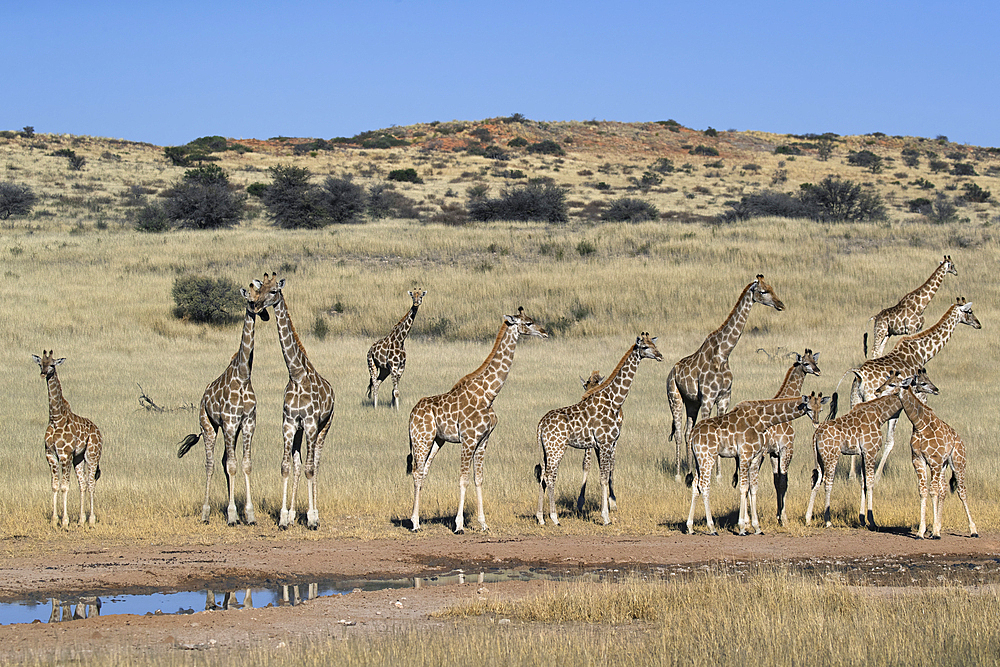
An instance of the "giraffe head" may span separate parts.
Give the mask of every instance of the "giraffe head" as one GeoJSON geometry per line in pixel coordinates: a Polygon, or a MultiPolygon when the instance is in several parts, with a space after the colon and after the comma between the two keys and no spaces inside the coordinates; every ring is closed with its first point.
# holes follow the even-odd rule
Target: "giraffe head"
{"type": "Polygon", "coordinates": [[[797,410],[809,416],[814,425],[819,425],[822,406],[830,402],[831,396],[824,397],[822,393],[818,394],[812,392],[809,396],[801,395],[801,403],[797,405],[797,410]]]}
{"type": "Polygon", "coordinates": [[[796,364],[799,365],[804,373],[820,376],[821,372],[817,364],[818,360],[819,352],[814,352],[807,348],[802,356],[796,353],[796,364]]]}
{"type": "Polygon", "coordinates": [[[43,354],[40,358],[38,355],[32,355],[33,360],[39,365],[41,376],[50,379],[55,372],[55,367],[61,364],[65,361],[65,358],[53,359],[53,351],[51,350],[47,352],[43,350],[43,354]]]}
{"type": "Polygon", "coordinates": [[[518,315],[509,315],[505,316],[505,321],[508,326],[516,328],[518,335],[525,335],[543,338],[547,338],[548,334],[544,327],[536,323],[528,316],[524,312],[523,307],[518,307],[518,315]]]}
{"type": "Polygon", "coordinates": [[[656,337],[650,337],[649,332],[643,332],[637,337],[635,345],[640,353],[640,358],[647,358],[659,361],[663,360],[662,354],[658,350],[655,345],[656,337]]]}
{"type": "Polygon", "coordinates": [[[413,307],[415,308],[420,306],[422,302],[422,298],[427,294],[426,290],[421,290],[418,288],[413,288],[415,289],[407,292],[411,297],[413,301],[413,307]]]}
{"type": "Polygon", "coordinates": [[[751,285],[753,302],[758,303],[775,308],[778,311],[782,311],[785,307],[782,301],[776,296],[772,287],[764,281],[764,275],[758,274],[755,281],[751,285]]]}
{"type": "Polygon", "coordinates": [[[581,377],[580,379],[585,395],[598,386],[603,382],[605,378],[601,376],[598,370],[594,370],[587,379],[581,377]]]}
{"type": "Polygon", "coordinates": [[[959,313],[958,323],[969,325],[976,329],[981,329],[981,324],[974,314],[971,307],[973,303],[965,301],[967,300],[963,297],[957,297],[956,303],[959,313]]]}
{"type": "Polygon", "coordinates": [[[884,383],[875,392],[875,397],[880,397],[892,394],[897,394],[908,387],[919,397],[930,395],[938,395],[940,390],[931,382],[925,368],[921,368],[916,374],[906,377],[897,372],[888,377],[884,383]]]}
{"type": "Polygon", "coordinates": [[[276,273],[270,274],[265,273],[263,280],[253,280],[250,285],[250,289],[241,289],[241,293],[248,303],[248,310],[260,316],[263,321],[269,321],[269,316],[266,309],[276,303],[281,297],[281,290],[285,282],[283,278],[278,282],[276,273]]]}
{"type": "Polygon", "coordinates": [[[945,255],[941,263],[943,267],[945,273],[949,273],[957,276],[958,274],[957,270],[954,263],[952,261],[950,255],[945,255]]]}

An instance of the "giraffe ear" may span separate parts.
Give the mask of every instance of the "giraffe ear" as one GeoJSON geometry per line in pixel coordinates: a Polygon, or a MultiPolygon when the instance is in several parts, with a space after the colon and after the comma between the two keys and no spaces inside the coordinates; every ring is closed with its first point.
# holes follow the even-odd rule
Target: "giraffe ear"
{"type": "Polygon", "coordinates": [[[813,352],[813,357],[814,361],[818,361],[819,356],[820,354],[819,352],[815,352],[814,354],[813,352]]]}
{"type": "Polygon", "coordinates": [[[55,366],[61,365],[65,360],[65,358],[60,358],[54,361],[53,361],[52,365],[55,366]]]}
{"type": "Polygon", "coordinates": [[[41,366],[41,358],[37,355],[32,354],[34,355],[31,355],[35,363],[41,366]]]}
{"type": "Polygon", "coordinates": [[[240,291],[241,295],[247,300],[249,301],[250,299],[250,294],[246,288],[241,288],[240,291]]]}
{"type": "Polygon", "coordinates": [[[285,284],[285,280],[283,277],[282,279],[278,281],[276,285],[277,289],[282,290],[285,284]]]}

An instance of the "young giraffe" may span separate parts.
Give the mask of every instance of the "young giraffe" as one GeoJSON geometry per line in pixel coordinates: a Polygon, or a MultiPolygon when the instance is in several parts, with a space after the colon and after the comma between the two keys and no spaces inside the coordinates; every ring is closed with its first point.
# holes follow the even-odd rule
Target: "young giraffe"
{"type": "Polygon", "coordinates": [[[393,382],[392,403],[397,411],[399,407],[398,384],[405,369],[406,353],[404,346],[405,339],[412,325],[423,298],[427,291],[416,289],[408,292],[412,300],[412,306],[404,316],[386,336],[373,344],[367,354],[367,363],[370,374],[370,383],[368,389],[368,397],[373,399],[373,406],[377,409],[378,387],[391,374],[393,382]]]}
{"type": "Polygon", "coordinates": [[[470,468],[473,469],[477,500],[477,516],[482,530],[488,530],[483,509],[482,490],[485,449],[498,419],[491,405],[499,393],[510,371],[517,342],[522,335],[548,338],[548,333],[519,308],[518,314],[505,316],[491,351],[479,368],[459,380],[450,391],[440,395],[421,398],[411,410],[409,421],[410,453],[407,458],[407,474],[413,473],[414,501],[411,519],[412,531],[420,529],[419,515],[420,491],[433,459],[445,442],[460,443],[460,495],[454,530],[457,534],[464,533],[464,504],[470,468]]]}
{"type": "Polygon", "coordinates": [[[188,435],[179,445],[177,456],[182,458],[203,436],[205,445],[206,488],[201,521],[207,524],[211,513],[210,494],[215,461],[214,457],[217,434],[221,427],[224,441],[223,464],[226,474],[229,502],[227,508],[227,522],[231,527],[238,522],[239,517],[235,501],[235,493],[237,466],[235,455],[236,444],[242,433],[243,449],[242,466],[246,488],[244,519],[249,526],[255,524],[255,512],[252,500],[250,478],[252,467],[251,456],[252,440],[256,424],[256,398],[251,379],[254,347],[255,323],[258,316],[265,322],[270,318],[265,308],[272,304],[265,300],[259,302],[262,285],[261,281],[253,280],[249,290],[241,288],[241,294],[246,302],[245,318],[239,348],[222,374],[207,385],[201,401],[199,416],[200,432],[188,435]]]}
{"type": "MultiPolygon", "coordinates": [[[[948,254],[944,258],[928,279],[920,286],[906,295],[895,305],[884,309],[870,318],[869,322],[874,320],[872,344],[872,359],[883,356],[886,343],[889,336],[900,335],[909,335],[917,333],[922,329],[924,321],[923,312],[941,285],[946,274],[958,275],[957,269],[948,254]]],[[[864,336],[864,353],[867,358],[868,332],[864,336]]]]}
{"type": "Polygon", "coordinates": [[[539,483],[539,504],[536,516],[540,525],[544,525],[544,497],[547,489],[549,496],[550,518],[554,525],[558,525],[554,489],[560,461],[568,446],[589,450],[596,448],[602,485],[602,520],[605,525],[609,524],[609,485],[614,466],[615,447],[621,431],[621,409],[641,360],[645,358],[662,361],[662,356],[655,346],[655,339],[643,331],[625,354],[609,378],[590,391],[576,404],[550,411],[541,419],[537,428],[537,439],[541,449],[543,462],[534,469],[539,483]]]}
{"type": "MultiPolygon", "coordinates": [[[[780,525],[787,526],[787,519],[784,502],[788,483],[788,472],[793,454],[795,431],[791,422],[782,422],[771,427],[764,433],[764,452],[770,455],[777,501],[777,517],[780,525]]],[[[796,354],[796,360],[787,372],[782,384],[774,398],[791,398],[801,394],[806,374],[812,374],[819,377],[821,373],[818,364],[819,353],[806,348],[803,355],[796,354]]],[[[758,465],[751,469],[751,487],[757,489],[760,468],[765,457],[761,456],[758,465]]]]}
{"type": "Polygon", "coordinates": [[[725,413],[729,405],[733,379],[728,360],[742,333],[752,306],[755,302],[771,307],[780,312],[786,307],[775,294],[772,287],[765,282],[762,275],[758,274],[755,280],[744,288],[738,301],[722,325],[709,335],[697,351],[677,362],[671,370],[667,380],[667,394],[673,422],[669,439],[675,440],[676,464],[676,480],[681,480],[681,434],[683,434],[686,461],[689,468],[691,463],[690,434],[698,418],[707,418],[715,407],[718,415],[725,413]]]}
{"type": "MultiPolygon", "coordinates": [[[[972,311],[972,303],[959,296],[936,324],[921,333],[903,337],[888,355],[865,361],[860,367],[847,370],[854,373],[851,394],[851,408],[874,397],[876,390],[888,379],[898,374],[903,377],[911,377],[943,348],[950,338],[957,324],[964,324],[980,330],[982,326],[972,311]]],[[[875,474],[876,483],[881,477],[886,460],[894,445],[894,432],[898,414],[889,419],[886,446],[875,474]]],[[[854,469],[853,458],[848,477],[853,479],[854,469]]]]}
{"type": "Polygon", "coordinates": [[[757,457],[763,456],[764,432],[775,424],[790,421],[807,414],[816,423],[823,405],[831,399],[813,393],[808,396],[741,402],[730,412],[703,420],[692,429],[690,442],[694,458],[694,470],[686,476],[688,484],[692,486],[692,500],[687,525],[688,534],[692,534],[696,501],[699,493],[703,495],[708,532],[713,535],[717,534],[711,512],[709,498],[712,468],[718,457],[736,458],[740,492],[739,535],[745,535],[747,524],[752,525],[756,533],[761,533],[756,506],[756,489],[750,487],[749,472],[757,457]],[[750,517],[748,521],[748,504],[750,517]]]}
{"type": "Polygon", "coordinates": [[[285,529],[296,521],[296,495],[301,473],[305,472],[308,500],[307,527],[313,531],[319,528],[317,493],[317,475],[323,446],[334,415],[335,394],[329,382],[318,373],[309,359],[291,320],[283,294],[284,279],[278,280],[275,273],[270,276],[265,274],[259,302],[273,304],[279,340],[289,376],[284,395],[282,432],[284,446],[281,466],[282,484],[282,507],[279,522],[279,529],[285,529]],[[288,491],[289,474],[294,472],[290,498],[288,491]]]}
{"type": "Polygon", "coordinates": [[[945,468],[950,464],[952,468],[951,491],[957,490],[967,515],[971,537],[978,537],[978,532],[968,507],[966,494],[965,479],[966,456],[964,443],[953,428],[938,417],[913,391],[914,378],[894,383],[892,388],[901,400],[903,409],[913,426],[911,438],[911,454],[913,467],[917,473],[920,499],[920,522],[918,536],[923,539],[927,528],[926,515],[926,502],[929,491],[932,499],[932,539],[941,539],[943,505],[946,493],[945,468]],[[928,489],[928,467],[930,472],[930,484],[928,489]]]}
{"type": "MultiPolygon", "coordinates": [[[[824,517],[826,527],[831,527],[830,503],[836,468],[841,454],[861,455],[864,472],[859,510],[859,523],[865,525],[867,504],[867,523],[870,530],[877,530],[873,515],[872,488],[874,484],[874,461],[882,444],[881,426],[903,409],[898,395],[892,393],[888,380],[875,391],[873,399],[856,405],[847,413],[839,417],[832,415],[815,429],[813,441],[817,464],[812,475],[813,486],[805,517],[806,526],[811,525],[814,503],[821,484],[825,486],[826,499],[824,517]]],[[[936,393],[937,389],[929,380],[921,382],[919,390],[926,393],[936,393]]]]}
{"type": "Polygon", "coordinates": [[[52,477],[53,507],[51,521],[53,527],[59,526],[58,507],[58,494],[62,491],[62,527],[68,527],[68,495],[70,484],[70,469],[75,467],[80,491],[80,503],[79,526],[88,522],[92,527],[96,521],[94,510],[94,493],[96,482],[100,477],[99,465],[103,443],[100,431],[93,422],[72,412],[70,405],[63,395],[61,385],[56,372],[56,367],[64,362],[65,358],[54,359],[51,351],[43,351],[43,356],[32,355],[47,383],[49,407],[49,418],[44,437],[46,456],[52,477]],[[90,504],[88,520],[85,508],[85,496],[89,493],[90,504]]]}

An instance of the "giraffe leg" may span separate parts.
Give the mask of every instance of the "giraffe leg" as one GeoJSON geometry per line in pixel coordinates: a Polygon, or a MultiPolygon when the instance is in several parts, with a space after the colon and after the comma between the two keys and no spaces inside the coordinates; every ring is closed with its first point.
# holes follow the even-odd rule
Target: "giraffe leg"
{"type": "Polygon", "coordinates": [[[758,515],[757,504],[757,495],[759,480],[759,470],[763,462],[764,455],[760,452],[751,463],[749,469],[749,501],[751,524],[754,529],[755,534],[762,534],[758,515]]]}
{"type": "Polygon", "coordinates": [[[615,442],[604,443],[603,447],[599,445],[597,453],[601,479],[602,495],[602,504],[601,513],[603,524],[610,525],[609,507],[610,479],[614,464],[615,442]]]}
{"type": "Polygon", "coordinates": [[[472,457],[474,452],[475,442],[467,443],[463,437],[462,449],[460,457],[459,505],[455,520],[455,534],[464,534],[464,506],[469,474],[472,463],[472,457]]]}
{"type": "Polygon", "coordinates": [[[332,421],[332,412],[315,439],[315,443],[310,450],[306,468],[306,477],[309,507],[307,515],[307,527],[311,530],[318,530],[320,524],[318,514],[318,502],[317,495],[318,473],[322,450],[332,421]]]}
{"type": "Polygon", "coordinates": [[[952,487],[956,490],[962,503],[966,513],[969,525],[970,537],[977,538],[979,537],[977,528],[972,518],[968,505],[965,478],[965,461],[964,454],[960,452],[952,455],[953,481],[952,487]]]}
{"type": "Polygon", "coordinates": [[[239,435],[238,424],[226,424],[222,427],[224,444],[223,467],[226,475],[228,496],[227,515],[227,524],[233,527],[238,521],[238,514],[235,502],[235,485],[237,470],[237,464],[235,456],[235,444],[239,435]]]}
{"type": "MultiPolygon", "coordinates": [[[[546,492],[548,493],[550,510],[549,515],[553,525],[560,525],[557,514],[554,490],[560,462],[565,451],[564,434],[558,433],[548,433],[544,425],[540,425],[538,437],[542,450],[543,460],[539,476],[539,500],[536,518],[540,525],[544,525],[544,503],[546,492]]],[[[586,471],[589,466],[589,456],[584,457],[584,488],[586,483],[586,471]]],[[[578,501],[578,511],[582,511],[582,506],[583,490],[578,501]]],[[[585,450],[588,455],[590,450],[585,450]]]]}
{"type": "Polygon", "coordinates": [[[57,456],[54,450],[46,452],[46,458],[50,468],[52,493],[52,507],[51,526],[56,529],[59,520],[58,513],[58,496],[60,487],[59,483],[61,466],[57,456]]]}
{"type": "Polygon", "coordinates": [[[76,473],[80,495],[80,506],[78,518],[78,525],[82,527],[86,524],[86,516],[85,503],[87,488],[87,480],[85,451],[78,456],[74,454],[74,468],[76,473]]]}
{"type": "Polygon", "coordinates": [[[256,424],[256,409],[254,408],[247,413],[242,427],[243,449],[242,469],[244,474],[246,491],[244,509],[244,516],[245,520],[248,525],[255,525],[255,513],[251,490],[252,456],[252,441],[256,424]]]}
{"type": "MultiPolygon", "coordinates": [[[[862,499],[866,501],[867,528],[871,531],[878,532],[878,527],[874,520],[873,513],[873,494],[875,463],[875,453],[870,454],[863,452],[861,455],[864,472],[862,499]]],[[[863,520],[861,525],[866,525],[863,520]]]]}
{"type": "Polygon", "coordinates": [[[482,531],[488,530],[488,526],[485,519],[483,504],[482,487],[484,479],[484,464],[485,452],[488,444],[489,438],[496,423],[495,415],[490,417],[492,417],[490,426],[480,441],[473,456],[473,470],[475,487],[477,499],[477,517],[482,531]]]}
{"type": "Polygon", "coordinates": [[[920,500],[920,521],[918,531],[918,537],[922,539],[925,537],[926,529],[926,506],[928,494],[928,474],[924,462],[923,456],[915,450],[911,450],[911,461],[918,479],[918,489],[920,500]]]}
{"type": "MultiPolygon", "coordinates": [[[[721,415],[727,412],[731,397],[732,375],[731,371],[727,371],[723,376],[723,388],[718,392],[713,400],[706,400],[703,404],[703,408],[701,418],[706,420],[712,413],[712,409],[714,405],[716,415],[721,415]],[[728,374],[728,383],[727,380],[727,372],[728,374]]],[[[721,463],[721,457],[716,453],[715,465],[716,477],[717,482],[721,481],[722,476],[721,463]]]]}
{"type": "Polygon", "coordinates": [[[947,491],[945,477],[946,470],[942,462],[942,464],[937,472],[936,494],[935,498],[933,535],[934,539],[940,539],[943,520],[943,506],[947,491]]]}
{"type": "Polygon", "coordinates": [[[813,469],[812,478],[813,483],[805,515],[805,525],[810,527],[811,523],[813,510],[815,500],[824,477],[821,463],[817,460],[817,466],[813,469]]]}
{"type": "Polygon", "coordinates": [[[291,419],[286,419],[283,424],[283,436],[284,448],[281,466],[282,486],[282,507],[279,520],[279,528],[283,530],[295,522],[294,497],[294,483],[292,494],[292,503],[288,504],[288,490],[289,476],[294,473],[296,484],[300,468],[300,449],[302,444],[303,434],[302,430],[297,428],[295,422],[291,419]]]}
{"type": "Polygon", "coordinates": [[[875,472],[874,481],[877,484],[881,479],[884,466],[888,457],[894,446],[894,433],[899,416],[888,419],[888,424],[886,441],[879,464],[875,472]]]}
{"type": "Polygon", "coordinates": [[[215,427],[208,418],[203,409],[200,421],[205,445],[206,465],[205,463],[206,475],[206,487],[201,522],[208,524],[211,511],[210,500],[211,482],[214,469],[214,453],[216,441],[217,431],[215,427]]]}
{"type": "Polygon", "coordinates": [[[675,370],[671,370],[667,380],[667,397],[672,419],[672,424],[670,438],[675,441],[675,449],[676,471],[675,478],[676,482],[681,482],[681,461],[682,439],[684,448],[687,449],[686,431],[688,418],[685,403],[675,379],[675,370]]]}
{"type": "Polygon", "coordinates": [[[63,528],[67,528],[69,523],[68,508],[68,495],[70,484],[70,474],[72,466],[72,462],[73,454],[71,448],[62,462],[62,470],[60,480],[60,491],[62,495],[62,506],[63,504],[61,524],[63,528]]]}
{"type": "Polygon", "coordinates": [[[584,450],[584,456],[582,465],[583,475],[580,491],[576,505],[578,513],[582,513],[585,503],[585,491],[589,472],[591,464],[591,458],[592,450],[588,448],[584,450]]]}
{"type": "Polygon", "coordinates": [[[403,368],[401,367],[393,371],[392,376],[393,384],[392,399],[392,403],[397,412],[399,409],[399,392],[398,387],[401,377],[403,368]]]}

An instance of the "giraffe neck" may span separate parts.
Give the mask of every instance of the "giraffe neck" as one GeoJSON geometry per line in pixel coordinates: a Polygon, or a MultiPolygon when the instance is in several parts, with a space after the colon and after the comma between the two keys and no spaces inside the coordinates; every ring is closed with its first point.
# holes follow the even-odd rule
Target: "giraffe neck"
{"type": "Polygon", "coordinates": [[[939,322],[927,330],[906,339],[906,348],[910,353],[917,364],[921,366],[925,364],[937,354],[949,340],[958,322],[959,312],[957,305],[952,305],[939,322]]]}
{"type": "Polygon", "coordinates": [[[394,342],[402,345],[410,330],[414,321],[418,309],[418,305],[413,305],[400,321],[397,324],[390,333],[389,339],[394,342]]]}
{"type": "Polygon", "coordinates": [[[724,323],[706,339],[705,344],[707,348],[714,351],[714,355],[726,361],[739,340],[745,326],[753,301],[752,284],[746,287],[724,323]]]}
{"type": "Polygon", "coordinates": [[[902,408],[901,400],[899,396],[895,394],[888,394],[862,404],[869,413],[875,416],[878,424],[883,423],[898,413],[902,408]]]}
{"type": "Polygon", "coordinates": [[[312,370],[301,341],[292,323],[282,294],[275,303],[273,307],[278,331],[279,340],[290,378],[297,380],[301,379],[312,370]]]}
{"type": "Polygon", "coordinates": [[[802,401],[801,396],[758,401],[754,401],[752,405],[758,419],[756,428],[763,430],[780,423],[790,421],[806,413],[798,409],[802,401]]]}
{"type": "Polygon", "coordinates": [[[926,420],[926,413],[929,408],[914,394],[910,388],[904,388],[899,394],[899,398],[902,404],[902,406],[913,426],[914,431],[919,431],[925,424],[926,420]]]}
{"type": "Polygon", "coordinates": [[[940,287],[945,276],[945,271],[946,263],[942,262],[925,282],[919,287],[911,292],[908,296],[914,303],[921,312],[929,303],[940,287]]]}
{"type": "Polygon", "coordinates": [[[794,397],[801,395],[801,390],[804,383],[805,374],[802,363],[795,362],[787,372],[782,384],[774,398],[778,399],[794,397]]]}
{"type": "Polygon", "coordinates": [[[60,382],[54,369],[53,372],[47,378],[47,384],[49,404],[49,420],[54,421],[60,417],[65,416],[71,413],[71,409],[69,404],[63,396],[60,382]]]}
{"type": "Polygon", "coordinates": [[[255,323],[256,315],[248,308],[246,312],[243,330],[239,348],[233,359],[233,365],[239,378],[248,379],[252,370],[254,346],[255,323]]]}
{"type": "Polygon", "coordinates": [[[501,327],[491,352],[481,366],[475,371],[466,376],[459,384],[475,387],[475,392],[484,398],[488,404],[492,404],[502,387],[510,371],[519,334],[517,327],[511,327],[505,321],[501,327]]]}
{"type": "Polygon", "coordinates": [[[641,356],[638,345],[634,345],[623,357],[616,368],[604,382],[589,394],[594,394],[601,392],[606,396],[614,409],[620,409],[626,398],[638,367],[641,360],[641,356]]]}

